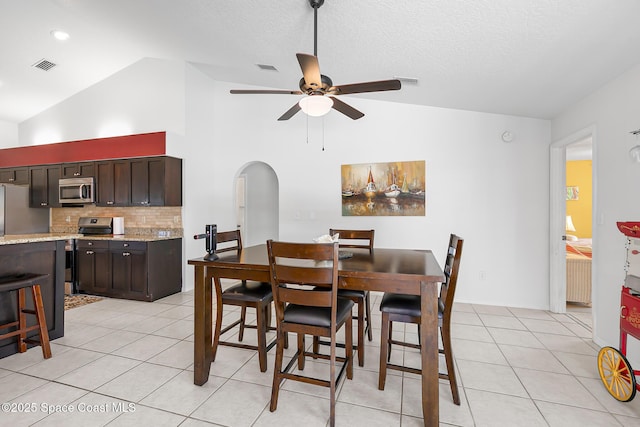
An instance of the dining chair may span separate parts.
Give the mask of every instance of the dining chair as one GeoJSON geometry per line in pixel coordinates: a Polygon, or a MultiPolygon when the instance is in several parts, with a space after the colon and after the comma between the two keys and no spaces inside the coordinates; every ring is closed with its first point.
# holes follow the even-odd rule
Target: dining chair
{"type": "MultiPolygon", "coordinates": [[[[357,320],[357,333],[358,337],[356,346],[357,350],[359,366],[364,366],[364,336],[366,332],[369,341],[373,340],[371,324],[370,292],[367,290],[354,290],[340,289],[338,295],[352,300],[357,306],[357,316],[353,317],[357,320]]],[[[339,233],[339,248],[358,248],[368,250],[370,254],[373,253],[374,238],[375,230],[356,230],[338,229],[330,228],[329,235],[333,236],[339,233]]],[[[317,352],[319,344],[327,344],[321,340],[314,338],[314,351],[317,352]]]]}
{"type": "MultiPolygon", "coordinates": [[[[266,335],[268,330],[273,330],[277,329],[271,326],[271,304],[273,296],[270,282],[243,281],[224,290],[216,286],[217,310],[222,311],[224,305],[240,306],[240,318],[222,329],[221,322],[216,322],[215,327],[213,345],[213,360],[215,360],[218,345],[222,345],[257,350],[259,357],[260,372],[265,372],[267,368],[267,352],[275,345],[276,339],[268,343],[266,335]],[[245,328],[257,329],[257,346],[243,343],[245,328]],[[220,336],[229,331],[239,325],[238,341],[221,341],[220,336]],[[246,312],[248,307],[255,308],[256,312],[256,325],[246,323],[246,312]]],[[[215,251],[218,254],[235,250],[238,254],[242,252],[242,243],[240,230],[217,232],[217,247],[215,251]]]]}
{"type": "MultiPolygon", "coordinates": [[[[392,344],[420,349],[420,343],[415,344],[393,339],[392,334],[392,322],[416,323],[420,332],[421,312],[421,303],[420,296],[385,293],[379,306],[382,313],[382,326],[380,350],[379,390],[383,390],[385,386],[387,368],[421,375],[421,370],[414,368],[390,363],[391,348],[392,344]]],[[[439,372],[439,378],[449,380],[454,403],[460,406],[460,401],[454,367],[450,330],[451,316],[463,245],[463,239],[451,233],[444,268],[445,281],[441,285],[438,301],[438,320],[442,341],[442,348],[438,349],[439,353],[444,355],[447,369],[447,373],[439,372]]]]}
{"type": "Polygon", "coordinates": [[[330,388],[330,425],[335,427],[335,411],[336,387],[345,373],[350,380],[353,376],[352,317],[353,300],[338,297],[338,244],[297,243],[279,242],[268,240],[267,245],[271,281],[276,315],[277,338],[276,355],[270,408],[271,412],[276,411],[280,386],[283,380],[288,379],[330,388]],[[305,364],[305,357],[321,358],[329,361],[329,379],[301,375],[305,364]],[[330,338],[330,350],[328,355],[307,351],[305,344],[305,335],[320,336],[330,338]],[[297,351],[282,370],[285,339],[288,333],[297,334],[297,351]],[[341,357],[336,356],[337,341],[336,336],[342,325],[345,329],[345,356],[341,357]],[[291,372],[297,360],[297,372],[291,372]],[[337,372],[336,361],[341,363],[337,372]]]}

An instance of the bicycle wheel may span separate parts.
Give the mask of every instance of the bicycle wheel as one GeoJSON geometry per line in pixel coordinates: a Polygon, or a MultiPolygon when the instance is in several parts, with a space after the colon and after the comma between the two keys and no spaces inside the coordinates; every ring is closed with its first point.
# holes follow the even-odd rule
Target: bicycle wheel
{"type": "Polygon", "coordinates": [[[636,380],[635,375],[630,365],[625,356],[616,349],[611,347],[602,347],[598,354],[598,368],[601,380],[608,391],[617,401],[626,402],[630,401],[634,398],[636,391],[636,380]]]}

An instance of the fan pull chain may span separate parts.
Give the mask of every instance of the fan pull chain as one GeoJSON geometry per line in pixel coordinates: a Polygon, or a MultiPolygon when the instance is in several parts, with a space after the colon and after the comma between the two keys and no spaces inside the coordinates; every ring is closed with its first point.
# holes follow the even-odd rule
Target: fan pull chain
{"type": "Polygon", "coordinates": [[[322,150],[324,153],[325,149],[324,143],[325,141],[325,125],[324,127],[325,121],[325,116],[322,116],[322,150]]]}
{"type": "Polygon", "coordinates": [[[309,144],[309,117],[310,116],[306,115],[306,143],[309,144]]]}

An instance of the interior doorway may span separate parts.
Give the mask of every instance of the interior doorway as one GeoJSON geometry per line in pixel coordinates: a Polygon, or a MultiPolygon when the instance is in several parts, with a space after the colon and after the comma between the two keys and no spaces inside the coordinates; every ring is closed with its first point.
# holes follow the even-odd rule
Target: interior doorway
{"type": "MultiPolygon", "coordinates": [[[[591,126],[575,133],[561,140],[551,144],[550,167],[550,282],[550,311],[557,313],[567,313],[567,251],[566,238],[568,225],[566,208],[567,198],[566,166],[567,156],[567,151],[573,144],[576,148],[585,144],[589,141],[592,163],[592,171],[591,178],[593,191],[591,209],[591,228],[595,231],[595,215],[593,215],[593,208],[596,204],[596,184],[595,163],[596,137],[595,126],[591,126]]],[[[591,295],[595,294],[592,289],[598,284],[592,281],[591,286],[591,295]]],[[[593,273],[593,259],[591,263],[591,278],[596,277],[593,273]]],[[[592,241],[592,247],[596,245],[595,235],[592,241]]],[[[596,303],[592,300],[592,305],[596,303]]]]}
{"type": "Polygon", "coordinates": [[[279,188],[277,175],[271,166],[262,162],[252,162],[243,166],[236,175],[235,184],[235,200],[237,225],[241,232],[244,247],[265,243],[269,239],[279,239],[279,188]]]}

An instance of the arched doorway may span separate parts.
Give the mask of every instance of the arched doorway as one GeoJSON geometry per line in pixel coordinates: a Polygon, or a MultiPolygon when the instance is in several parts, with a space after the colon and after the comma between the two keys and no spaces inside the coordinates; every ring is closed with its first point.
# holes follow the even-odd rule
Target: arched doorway
{"type": "Polygon", "coordinates": [[[243,245],[248,246],[264,243],[267,239],[279,239],[279,192],[278,179],[276,173],[268,164],[261,162],[251,162],[242,167],[236,176],[235,183],[236,202],[235,200],[237,224],[242,233],[243,245]]]}

